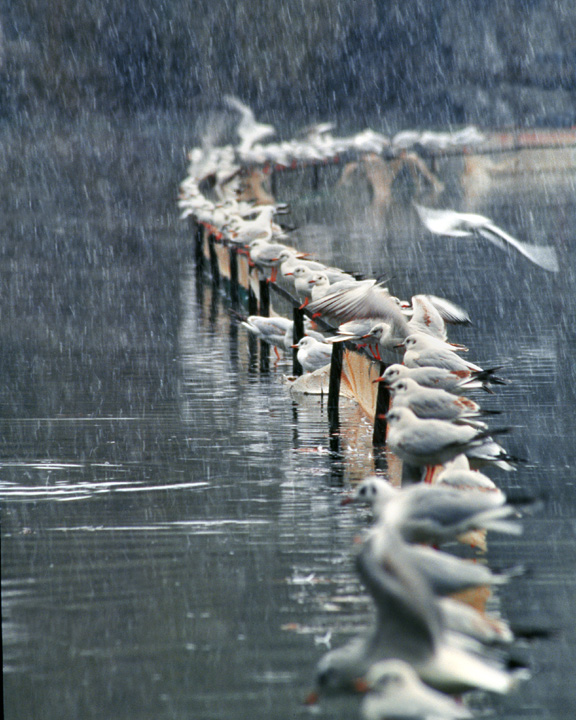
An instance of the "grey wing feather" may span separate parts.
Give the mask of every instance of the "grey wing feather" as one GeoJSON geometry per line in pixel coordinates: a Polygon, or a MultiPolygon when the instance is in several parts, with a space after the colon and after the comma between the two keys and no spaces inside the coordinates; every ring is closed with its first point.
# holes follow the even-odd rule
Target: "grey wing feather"
{"type": "Polygon", "coordinates": [[[541,267],[552,272],[558,272],[559,268],[555,248],[551,246],[546,246],[532,245],[522,242],[511,236],[499,227],[492,224],[488,224],[483,228],[478,229],[481,235],[495,244],[499,245],[498,241],[506,243],[512,246],[532,262],[541,267]]]}
{"type": "Polygon", "coordinates": [[[465,309],[446,299],[433,295],[428,295],[426,296],[438,311],[445,322],[457,324],[458,323],[466,324],[471,322],[470,316],[465,309]]]}

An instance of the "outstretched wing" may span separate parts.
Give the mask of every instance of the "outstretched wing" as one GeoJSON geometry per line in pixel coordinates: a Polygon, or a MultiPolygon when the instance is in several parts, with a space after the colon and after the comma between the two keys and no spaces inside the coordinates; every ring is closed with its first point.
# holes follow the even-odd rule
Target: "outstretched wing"
{"type": "Polygon", "coordinates": [[[478,233],[483,237],[487,239],[501,248],[507,244],[513,247],[525,257],[538,266],[551,272],[559,272],[559,266],[556,251],[554,247],[549,245],[533,245],[522,242],[513,237],[497,226],[492,223],[489,223],[483,227],[478,228],[478,233]]]}

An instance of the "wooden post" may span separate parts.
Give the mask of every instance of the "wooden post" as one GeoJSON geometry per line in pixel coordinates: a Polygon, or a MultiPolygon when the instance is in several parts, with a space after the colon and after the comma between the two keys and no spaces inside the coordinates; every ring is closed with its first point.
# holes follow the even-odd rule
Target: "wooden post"
{"type": "MultiPolygon", "coordinates": [[[[388,388],[383,382],[379,382],[378,387],[375,412],[372,442],[375,447],[385,446],[386,440],[387,422],[385,416],[389,409],[390,397],[390,393],[388,388]]],[[[387,367],[384,363],[380,363],[380,376],[384,373],[387,367]]]]}
{"type": "Polygon", "coordinates": [[[230,299],[233,306],[237,306],[239,302],[239,292],[238,269],[238,255],[235,247],[230,246],[229,250],[230,262],[230,299]]]}
{"type": "Polygon", "coordinates": [[[269,283],[266,278],[264,278],[259,280],[260,311],[259,314],[268,318],[270,314],[270,296],[269,283]]]}
{"type": "Polygon", "coordinates": [[[249,278],[248,285],[248,315],[258,315],[258,300],[254,291],[251,283],[249,278]]]}
{"type": "Polygon", "coordinates": [[[194,219],[193,221],[194,235],[195,268],[198,273],[202,272],[204,265],[204,261],[205,261],[203,244],[204,244],[204,227],[194,219]]]}
{"type": "MultiPolygon", "coordinates": [[[[294,323],[293,330],[293,343],[297,344],[304,335],[304,312],[298,307],[294,307],[293,312],[293,319],[294,323]]],[[[297,349],[293,348],[293,375],[300,376],[303,374],[303,369],[297,357],[297,349]]]]}
{"type": "Polygon", "coordinates": [[[219,269],[218,260],[215,249],[215,238],[213,234],[209,234],[208,239],[209,250],[210,260],[210,265],[213,285],[218,286],[220,283],[220,274],[219,269]]]}
{"type": "Polygon", "coordinates": [[[312,168],[312,188],[314,191],[318,191],[319,187],[319,166],[315,163],[312,168]]]}
{"type": "Polygon", "coordinates": [[[339,402],[340,388],[343,360],[344,343],[334,343],[333,346],[330,368],[329,390],[328,397],[328,408],[329,430],[331,435],[338,432],[339,428],[339,402]]]}
{"type": "MultiPolygon", "coordinates": [[[[266,278],[261,278],[259,281],[259,295],[260,301],[259,310],[259,314],[265,317],[269,317],[270,313],[270,294],[269,283],[266,278]]],[[[269,372],[269,358],[270,346],[265,341],[261,340],[260,343],[260,368],[261,372],[269,372]]]]}

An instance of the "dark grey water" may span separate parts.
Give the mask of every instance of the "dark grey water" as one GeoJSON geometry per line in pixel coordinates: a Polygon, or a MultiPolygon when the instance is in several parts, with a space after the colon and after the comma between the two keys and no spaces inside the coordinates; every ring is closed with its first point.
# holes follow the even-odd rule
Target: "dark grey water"
{"type": "MultiPolygon", "coordinates": [[[[4,157],[14,199],[2,252],[2,305],[0,479],[2,522],[2,578],[4,709],[8,718],[295,718],[311,714],[302,701],[311,686],[314,665],[329,643],[337,647],[368,620],[370,607],[352,570],[351,547],[365,516],[340,505],[343,488],[372,469],[369,426],[351,403],[344,403],[342,458],[328,453],[326,409],[317,398],[294,404],[282,380],[288,362],[262,374],[249,355],[245,332],[232,321],[221,298],[194,277],[189,231],[177,222],[176,188],[185,171],[186,123],[157,119],[126,126],[87,126],[57,133],[37,131],[4,157]]],[[[367,226],[364,196],[351,205],[323,186],[318,200],[307,194],[293,207],[296,222],[327,226],[314,234],[318,256],[366,273],[388,275],[390,287],[401,296],[423,291],[446,295],[470,309],[475,326],[452,333],[470,345],[470,357],[481,364],[502,364],[511,383],[489,401],[514,428],[505,447],[529,461],[517,474],[490,473],[509,493],[545,493],[545,507],[526,519],[524,536],[511,539],[490,538],[488,557],[494,568],[524,563],[530,571],[500,590],[492,603],[517,627],[555,628],[555,636],[521,643],[514,653],[533,668],[533,678],[508,699],[478,698],[475,705],[503,718],[565,718],[576,708],[576,691],[567,678],[576,661],[575,449],[575,207],[572,184],[544,180],[507,196],[492,194],[477,209],[528,241],[556,243],[563,267],[556,277],[488,246],[463,245],[423,234],[408,207],[393,210],[378,227],[367,226]]],[[[326,717],[359,717],[356,701],[333,699],[316,710],[326,717]]]]}

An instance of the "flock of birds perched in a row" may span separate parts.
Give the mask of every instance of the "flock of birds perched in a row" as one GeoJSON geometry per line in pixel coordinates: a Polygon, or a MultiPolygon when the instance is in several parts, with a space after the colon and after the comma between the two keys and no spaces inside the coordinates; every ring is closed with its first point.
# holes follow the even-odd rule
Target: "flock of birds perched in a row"
{"type": "MultiPolygon", "coordinates": [[[[307,700],[312,703],[322,693],[363,692],[362,715],[368,720],[388,718],[471,718],[471,708],[455,695],[477,690],[506,694],[528,675],[526,668],[512,668],[507,649],[516,638],[506,621],[453,597],[463,591],[507,582],[512,575],[494,573],[484,564],[463,559],[438,547],[446,544],[470,541],[471,533],[521,533],[517,511],[482,469],[493,466],[512,471],[519,462],[493,439],[499,431],[489,430],[484,418],[495,411],[484,410],[469,394],[506,383],[493,368],[482,368],[465,358],[466,347],[449,342],[446,323],[469,322],[467,312],[445,299],[428,295],[414,295],[409,303],[396,298],[376,280],[359,280],[344,271],[315,261],[289,244],[289,236],[277,221],[287,207],[279,205],[259,205],[239,199],[242,183],[240,171],[250,149],[261,152],[256,142],[270,134],[269,127],[257,124],[249,110],[234,99],[227,100],[242,113],[239,146],[192,150],[188,177],[182,182],[179,202],[183,217],[192,216],[209,234],[248,255],[250,264],[259,268],[260,274],[291,288],[309,314],[304,335],[295,345],[290,318],[251,316],[243,320],[246,329],[277,350],[297,348],[298,359],[307,373],[329,364],[334,344],[345,340],[379,361],[394,352],[399,361],[389,365],[378,380],[389,387],[392,406],[386,416],[388,425],[387,448],[421,476],[421,482],[398,489],[380,476],[368,477],[357,486],[349,499],[370,504],[374,520],[355,555],[356,569],[375,606],[374,622],[367,632],[322,656],[316,670],[316,687],[307,700]],[[319,316],[335,329],[326,334],[314,329],[313,318],[319,316]],[[211,199],[201,188],[208,177],[211,199]]],[[[460,213],[416,207],[428,229],[445,234],[450,220],[453,233],[465,234],[480,226],[484,232],[496,232],[488,219],[474,227],[460,213]]],[[[316,151],[331,127],[318,127],[313,145],[316,151]]],[[[551,261],[545,252],[538,260],[551,261]]]]}

